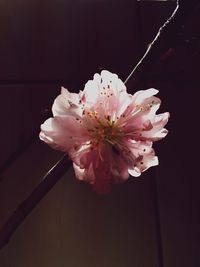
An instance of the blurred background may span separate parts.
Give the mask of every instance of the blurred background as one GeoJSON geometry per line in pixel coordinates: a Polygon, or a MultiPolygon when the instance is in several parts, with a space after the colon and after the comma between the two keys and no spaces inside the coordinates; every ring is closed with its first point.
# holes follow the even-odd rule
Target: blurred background
{"type": "MultiPolygon", "coordinates": [[[[130,178],[124,185],[114,186],[112,193],[107,196],[98,196],[86,185],[76,180],[71,168],[60,180],[19,227],[7,246],[0,251],[0,266],[5,267],[170,267],[200,267],[199,251],[200,247],[199,179],[198,170],[199,107],[200,67],[200,22],[199,15],[200,7],[198,3],[185,17],[183,23],[174,29],[172,40],[164,40],[163,49],[158,56],[153,58],[152,63],[146,70],[140,83],[135,86],[128,85],[128,91],[132,94],[136,90],[154,87],[160,90],[159,96],[163,102],[160,112],[170,111],[171,117],[168,125],[169,133],[166,139],[154,145],[160,161],[160,166],[146,172],[139,178],[130,178]]],[[[176,5],[175,1],[93,0],[15,0],[0,0],[0,102],[1,119],[0,144],[0,228],[5,223],[9,216],[25,198],[29,195],[45,174],[62,155],[41,142],[38,137],[40,125],[49,115],[54,98],[59,94],[61,85],[76,93],[83,88],[86,81],[92,78],[94,73],[106,69],[117,74],[121,79],[125,80],[152,40],[160,27],[171,14],[176,5]]],[[[184,6],[182,10],[185,14],[189,6],[196,1],[192,1],[184,6]]]]}

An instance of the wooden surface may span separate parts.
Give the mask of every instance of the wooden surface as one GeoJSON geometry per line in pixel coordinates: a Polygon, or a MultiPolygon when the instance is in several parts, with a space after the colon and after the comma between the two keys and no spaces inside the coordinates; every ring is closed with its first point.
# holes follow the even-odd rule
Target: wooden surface
{"type": "MultiPolygon", "coordinates": [[[[131,179],[123,185],[115,187],[111,195],[102,197],[96,196],[88,185],[78,182],[74,177],[73,171],[69,170],[54,188],[41,202],[18,229],[8,245],[0,253],[0,266],[5,267],[103,267],[164,267],[200,267],[199,247],[200,234],[199,229],[200,220],[199,206],[198,149],[199,64],[199,10],[195,10],[187,20],[179,42],[173,47],[171,56],[165,61],[159,59],[152,66],[145,78],[147,87],[157,87],[160,91],[160,96],[163,101],[161,111],[170,111],[171,116],[168,128],[170,130],[168,138],[155,145],[161,164],[152,171],[146,172],[140,179],[131,179]],[[159,209],[156,213],[155,192],[157,191],[159,209]],[[161,231],[161,245],[159,241],[159,227],[161,231]]],[[[45,119],[55,97],[59,92],[60,86],[64,85],[74,91],[81,89],[86,81],[102,68],[118,73],[121,78],[125,79],[155,34],[160,25],[170,14],[174,6],[174,2],[162,1],[137,2],[131,1],[82,1],[20,1],[0,1],[0,30],[1,34],[0,51],[0,107],[1,117],[0,160],[1,166],[7,162],[7,169],[1,174],[0,191],[0,227],[17,206],[34,188],[48,169],[60,158],[61,154],[49,148],[37,139],[40,123],[45,119]],[[34,134],[36,140],[25,146],[34,134]],[[15,160],[8,160],[15,153],[15,160]],[[21,147],[25,147],[22,154],[21,147]]]]}

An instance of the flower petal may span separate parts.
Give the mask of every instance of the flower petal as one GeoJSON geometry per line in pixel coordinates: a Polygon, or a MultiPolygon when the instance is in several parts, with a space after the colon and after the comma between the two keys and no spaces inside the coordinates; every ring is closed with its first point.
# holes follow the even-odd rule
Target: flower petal
{"type": "Polygon", "coordinates": [[[138,105],[142,105],[146,99],[147,99],[155,95],[159,92],[157,89],[152,88],[145,90],[141,90],[137,92],[133,95],[133,99],[132,99],[135,104],[138,105]]]}
{"type": "Polygon", "coordinates": [[[52,109],[53,116],[64,116],[71,115],[76,117],[80,117],[82,113],[82,110],[80,104],[79,105],[80,98],[79,94],[74,93],[70,93],[68,90],[63,87],[62,86],[61,93],[56,99],[55,99],[53,104],[52,109]]]}
{"type": "Polygon", "coordinates": [[[41,140],[42,140],[48,144],[55,149],[61,150],[62,151],[67,152],[74,146],[86,141],[88,138],[87,133],[83,127],[76,121],[76,119],[70,116],[66,116],[64,117],[60,117],[50,118],[44,122],[41,126],[41,131],[39,136],[41,140]]]}
{"type": "Polygon", "coordinates": [[[85,104],[91,106],[96,103],[97,100],[99,96],[99,88],[96,82],[92,80],[89,80],[85,85],[83,92],[83,97],[85,100],[85,104]]]}
{"type": "Polygon", "coordinates": [[[78,180],[84,180],[85,173],[85,169],[83,168],[81,168],[73,162],[73,166],[75,173],[75,175],[78,180]]]}
{"type": "Polygon", "coordinates": [[[159,165],[158,164],[158,157],[153,154],[147,154],[149,155],[145,155],[142,159],[143,160],[138,161],[132,169],[131,167],[128,171],[131,176],[137,177],[141,175],[141,173],[145,171],[149,168],[153,166],[159,165]]]}
{"type": "Polygon", "coordinates": [[[164,128],[163,128],[166,124],[168,122],[169,116],[170,116],[168,112],[161,114],[155,116],[153,121],[151,122],[153,127],[148,131],[149,130],[141,132],[141,137],[144,139],[151,141],[155,141],[159,140],[163,138],[167,135],[168,131],[164,128]]]}
{"type": "Polygon", "coordinates": [[[132,176],[135,177],[139,177],[141,174],[140,170],[138,168],[134,168],[132,169],[128,169],[128,173],[132,176]]]}

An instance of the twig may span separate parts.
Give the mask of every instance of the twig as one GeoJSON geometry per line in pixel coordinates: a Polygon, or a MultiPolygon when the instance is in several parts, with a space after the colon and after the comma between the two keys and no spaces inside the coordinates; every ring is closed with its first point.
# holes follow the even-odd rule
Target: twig
{"type": "Polygon", "coordinates": [[[133,76],[141,64],[143,64],[144,61],[149,54],[153,47],[157,42],[162,33],[167,26],[174,18],[179,8],[179,0],[177,0],[176,8],[175,9],[169,19],[161,26],[152,42],[149,45],[146,51],[142,57],[133,69],[130,74],[125,81],[125,85],[127,83],[129,79],[133,76]]]}

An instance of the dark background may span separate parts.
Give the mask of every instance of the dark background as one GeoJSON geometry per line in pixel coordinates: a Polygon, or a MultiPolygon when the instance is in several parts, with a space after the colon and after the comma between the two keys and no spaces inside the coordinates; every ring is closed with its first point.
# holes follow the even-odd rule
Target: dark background
{"type": "MultiPolygon", "coordinates": [[[[171,117],[168,125],[169,133],[166,139],[154,145],[160,160],[160,166],[146,172],[139,178],[130,178],[127,183],[114,187],[111,196],[96,196],[88,186],[75,180],[72,170],[67,173],[39,204],[18,229],[8,245],[0,252],[0,266],[5,267],[112,267],[189,267],[200,267],[200,251],[199,179],[198,171],[199,163],[199,147],[198,143],[199,131],[199,105],[200,33],[199,4],[185,18],[180,27],[174,29],[173,41],[165,40],[169,43],[145,71],[139,84],[133,88],[129,86],[128,91],[132,93],[136,90],[152,87],[159,89],[159,95],[163,102],[160,111],[170,111],[171,117]]],[[[61,84],[76,92],[82,89],[86,81],[103,68],[118,74],[121,79],[125,80],[163,23],[170,15],[175,7],[175,1],[91,0],[42,0],[0,0],[0,7],[0,110],[1,114],[0,163],[0,226],[2,226],[21,201],[27,197],[44,175],[60,157],[61,153],[54,151],[38,140],[39,126],[48,116],[54,98],[59,94],[61,84]]]]}

